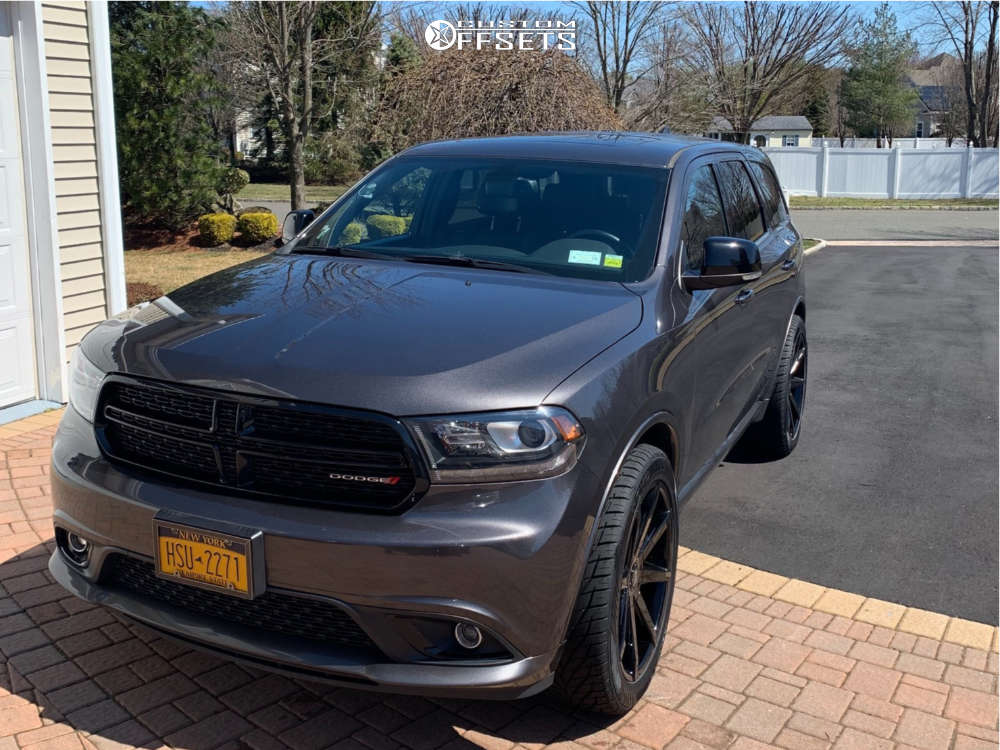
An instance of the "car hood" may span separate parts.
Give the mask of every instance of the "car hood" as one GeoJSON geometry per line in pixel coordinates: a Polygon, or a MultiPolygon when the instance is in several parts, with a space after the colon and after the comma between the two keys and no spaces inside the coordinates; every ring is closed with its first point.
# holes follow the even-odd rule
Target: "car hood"
{"type": "Polygon", "coordinates": [[[397,416],[537,406],[564,377],[640,325],[642,300],[619,284],[483,270],[420,266],[414,264],[298,255],[272,255],[209,276],[95,330],[85,341],[84,352],[105,369],[171,381],[385,412],[397,416]]]}

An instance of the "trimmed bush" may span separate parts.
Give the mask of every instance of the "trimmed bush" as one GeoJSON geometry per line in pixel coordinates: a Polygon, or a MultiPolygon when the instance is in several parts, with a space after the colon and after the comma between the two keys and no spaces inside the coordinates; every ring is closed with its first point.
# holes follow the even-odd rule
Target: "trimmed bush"
{"type": "Polygon", "coordinates": [[[250,213],[274,213],[268,207],[264,206],[249,206],[239,210],[236,215],[239,217],[245,214],[250,213]]]}
{"type": "Polygon", "coordinates": [[[237,221],[237,228],[243,239],[254,244],[259,244],[278,235],[279,227],[277,218],[272,212],[264,213],[243,213],[237,221]]]}
{"type": "Polygon", "coordinates": [[[365,227],[360,222],[352,221],[344,229],[341,234],[339,242],[345,245],[351,245],[359,243],[362,240],[365,227]]]}
{"type": "Polygon", "coordinates": [[[198,227],[203,245],[212,247],[227,243],[232,239],[237,222],[236,217],[226,213],[216,213],[202,215],[198,221],[198,227]]]}
{"type": "Polygon", "coordinates": [[[389,237],[403,234],[407,228],[407,222],[405,218],[390,215],[380,214],[375,214],[368,217],[366,222],[369,228],[369,234],[376,239],[385,237],[389,237]]]}

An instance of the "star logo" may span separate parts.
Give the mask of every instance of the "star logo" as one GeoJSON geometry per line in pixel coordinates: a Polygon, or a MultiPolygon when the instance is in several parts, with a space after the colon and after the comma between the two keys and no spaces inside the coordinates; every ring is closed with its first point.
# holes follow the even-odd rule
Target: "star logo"
{"type": "Polygon", "coordinates": [[[456,30],[453,24],[444,20],[432,21],[426,28],[425,33],[425,40],[430,47],[436,50],[446,50],[453,46],[456,40],[456,30]]]}

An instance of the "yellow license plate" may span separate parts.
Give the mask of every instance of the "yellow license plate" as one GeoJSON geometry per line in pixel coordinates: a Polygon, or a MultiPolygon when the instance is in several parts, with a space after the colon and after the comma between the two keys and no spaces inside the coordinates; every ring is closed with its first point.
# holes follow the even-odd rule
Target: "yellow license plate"
{"type": "Polygon", "coordinates": [[[245,597],[252,596],[251,540],[221,533],[158,520],[155,524],[156,540],[156,567],[159,575],[188,584],[245,597]]]}

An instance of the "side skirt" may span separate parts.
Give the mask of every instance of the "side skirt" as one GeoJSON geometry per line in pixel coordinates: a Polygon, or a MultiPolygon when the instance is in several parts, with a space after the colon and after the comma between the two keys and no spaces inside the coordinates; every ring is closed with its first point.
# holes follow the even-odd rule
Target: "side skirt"
{"type": "Polygon", "coordinates": [[[677,493],[677,502],[679,509],[689,500],[715,467],[723,460],[751,424],[762,418],[767,406],[768,400],[760,400],[741,420],[716,452],[677,493]]]}

